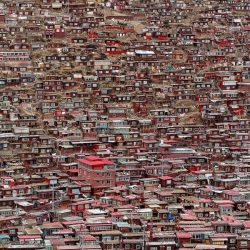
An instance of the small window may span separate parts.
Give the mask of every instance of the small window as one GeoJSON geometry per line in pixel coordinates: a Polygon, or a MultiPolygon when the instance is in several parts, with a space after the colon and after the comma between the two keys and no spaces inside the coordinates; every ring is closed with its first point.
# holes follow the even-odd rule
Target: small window
{"type": "Polygon", "coordinates": [[[247,245],[247,241],[241,241],[240,243],[241,247],[247,247],[248,243],[247,245]]]}

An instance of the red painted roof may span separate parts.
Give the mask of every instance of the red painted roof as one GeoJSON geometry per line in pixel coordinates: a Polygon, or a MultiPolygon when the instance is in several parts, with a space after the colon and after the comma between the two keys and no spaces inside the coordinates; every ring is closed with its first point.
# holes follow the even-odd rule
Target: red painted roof
{"type": "Polygon", "coordinates": [[[170,176],[163,176],[159,178],[162,180],[170,180],[174,179],[170,176]]]}
{"type": "Polygon", "coordinates": [[[176,236],[179,238],[191,238],[191,234],[188,232],[176,232],[176,236]]]}
{"type": "Polygon", "coordinates": [[[96,241],[96,238],[94,236],[90,235],[83,235],[82,237],[84,241],[96,241]]]}
{"type": "Polygon", "coordinates": [[[250,221],[244,221],[242,222],[244,226],[246,229],[250,229],[250,221]]]}
{"type": "Polygon", "coordinates": [[[41,236],[39,235],[19,235],[18,238],[21,239],[25,240],[26,239],[39,239],[37,238],[41,239],[41,236]]]}
{"type": "Polygon", "coordinates": [[[115,165],[114,162],[107,160],[107,159],[96,156],[88,156],[82,159],[79,159],[79,163],[80,162],[86,165],[95,167],[100,166],[100,167],[106,165],[115,165]]]}
{"type": "Polygon", "coordinates": [[[114,212],[113,211],[112,216],[124,216],[124,213],[122,212],[114,212]]]}

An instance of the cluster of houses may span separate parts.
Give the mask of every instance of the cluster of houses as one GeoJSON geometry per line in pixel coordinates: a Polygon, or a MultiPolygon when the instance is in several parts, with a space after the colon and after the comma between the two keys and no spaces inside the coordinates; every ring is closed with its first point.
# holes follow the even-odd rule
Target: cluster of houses
{"type": "Polygon", "coordinates": [[[183,0],[80,0],[20,0],[16,1],[2,0],[0,4],[0,249],[93,250],[189,250],[193,249],[202,250],[250,250],[250,31],[249,0],[219,0],[215,1],[183,0]]]}

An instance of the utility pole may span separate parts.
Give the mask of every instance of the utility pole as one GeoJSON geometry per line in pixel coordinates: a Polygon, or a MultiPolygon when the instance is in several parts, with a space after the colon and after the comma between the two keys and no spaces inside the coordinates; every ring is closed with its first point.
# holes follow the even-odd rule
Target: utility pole
{"type": "Polygon", "coordinates": [[[134,231],[134,227],[133,222],[132,213],[130,213],[131,227],[133,233],[134,231]]]}
{"type": "Polygon", "coordinates": [[[145,235],[145,231],[146,225],[144,224],[142,225],[143,229],[143,239],[142,246],[142,250],[145,250],[146,249],[145,244],[145,237],[146,239],[145,235]]]}
{"type": "Polygon", "coordinates": [[[52,188],[52,208],[53,216],[55,211],[54,201],[55,197],[54,190],[54,183],[53,181],[52,188]]]}
{"type": "Polygon", "coordinates": [[[163,161],[161,161],[161,165],[162,175],[161,176],[165,175],[163,173],[164,168],[163,167],[163,161]]]}
{"type": "MultiPolygon", "coordinates": [[[[113,216],[111,212],[111,220],[112,226],[112,230],[114,230],[113,220],[113,216]]],[[[112,244],[111,249],[113,250],[114,248],[113,243],[114,245],[114,242],[110,243],[112,244]]]]}
{"type": "Polygon", "coordinates": [[[54,183],[52,186],[52,197],[51,206],[51,210],[50,208],[50,204],[48,208],[49,221],[51,222],[52,216],[51,218],[51,214],[52,212],[54,216],[55,207],[54,204],[54,197],[55,199],[54,190],[54,183]]]}

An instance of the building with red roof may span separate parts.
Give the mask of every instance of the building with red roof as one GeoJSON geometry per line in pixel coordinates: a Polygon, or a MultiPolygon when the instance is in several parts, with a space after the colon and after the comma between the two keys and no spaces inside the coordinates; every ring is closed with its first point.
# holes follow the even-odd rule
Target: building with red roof
{"type": "Polygon", "coordinates": [[[93,189],[93,193],[96,193],[102,191],[102,190],[112,186],[115,186],[116,174],[116,164],[113,162],[104,158],[103,158],[96,156],[86,156],[86,157],[78,160],[79,175],[83,177],[86,181],[90,183],[93,189]]]}

